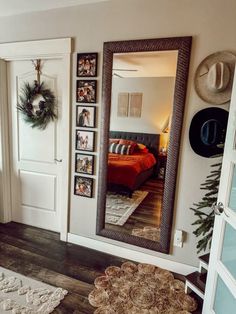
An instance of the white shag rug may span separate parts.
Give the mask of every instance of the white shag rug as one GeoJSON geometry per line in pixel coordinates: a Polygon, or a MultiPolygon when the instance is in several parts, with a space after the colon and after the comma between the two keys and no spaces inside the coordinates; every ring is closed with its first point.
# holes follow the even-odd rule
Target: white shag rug
{"type": "Polygon", "coordinates": [[[57,288],[38,281],[32,279],[4,268],[0,267],[0,313],[3,314],[47,314],[52,313],[54,309],[58,306],[63,298],[67,295],[68,291],[61,288],[57,288]]]}
{"type": "Polygon", "coordinates": [[[107,193],[106,202],[106,215],[105,222],[107,223],[121,226],[124,225],[130,216],[141,203],[148,194],[148,192],[147,191],[143,191],[135,190],[132,195],[132,199],[127,196],[118,194],[119,193],[109,192],[107,193]]]}

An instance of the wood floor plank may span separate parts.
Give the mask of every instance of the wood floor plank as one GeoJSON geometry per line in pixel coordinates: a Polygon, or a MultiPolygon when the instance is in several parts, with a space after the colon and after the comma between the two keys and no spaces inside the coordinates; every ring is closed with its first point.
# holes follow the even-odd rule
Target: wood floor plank
{"type": "Polygon", "coordinates": [[[89,293],[94,289],[94,286],[85,282],[82,282],[61,274],[27,262],[22,260],[17,260],[17,262],[14,258],[4,255],[0,254],[0,266],[21,274],[28,277],[51,285],[61,287],[69,291],[69,293],[57,309],[58,313],[73,313],[75,309],[79,309],[83,312],[80,313],[93,313],[94,309],[89,303],[87,298],[89,293]]]}
{"type": "Polygon", "coordinates": [[[11,223],[1,224],[3,223],[0,224],[2,232],[5,228],[9,233],[12,232],[17,236],[15,237],[20,237],[21,235],[25,236],[28,235],[28,239],[33,238],[33,239],[37,237],[46,239],[59,241],[60,239],[60,234],[56,232],[39,228],[36,228],[28,225],[16,223],[17,222],[9,222],[11,223]]]}
{"type": "Polygon", "coordinates": [[[73,263],[78,263],[82,266],[88,266],[88,265],[101,271],[104,271],[105,268],[111,264],[118,265],[125,260],[114,258],[114,256],[108,254],[102,253],[97,254],[98,252],[89,249],[81,246],[79,251],[78,246],[60,241],[51,241],[49,244],[48,241],[42,241],[32,237],[29,239],[24,236],[20,238],[15,236],[13,232],[7,233],[7,229],[3,230],[2,226],[0,224],[0,239],[6,243],[25,249],[42,256],[47,256],[61,262],[65,258],[73,263]]]}
{"type": "Polygon", "coordinates": [[[88,293],[93,289],[93,285],[73,278],[52,270],[28,262],[23,260],[15,260],[11,257],[6,256],[0,256],[0,266],[16,272],[33,279],[41,281],[54,286],[61,287],[65,289],[80,295],[80,296],[87,297],[88,293]]]}
{"type": "Polygon", "coordinates": [[[27,261],[28,263],[32,263],[38,266],[46,267],[54,271],[58,271],[62,274],[69,276],[75,279],[81,280],[89,283],[93,283],[96,277],[101,275],[102,272],[89,267],[82,266],[77,263],[72,263],[69,261],[65,261],[62,263],[54,259],[52,259],[47,256],[41,256],[37,254],[11,245],[0,241],[0,252],[4,252],[4,256],[12,257],[17,259],[19,261],[27,261]]]}

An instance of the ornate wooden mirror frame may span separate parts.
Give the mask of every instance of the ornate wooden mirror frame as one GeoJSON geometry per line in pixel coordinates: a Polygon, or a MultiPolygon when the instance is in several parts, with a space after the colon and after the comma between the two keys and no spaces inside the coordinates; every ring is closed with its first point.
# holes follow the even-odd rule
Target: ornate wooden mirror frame
{"type": "Polygon", "coordinates": [[[164,253],[169,253],[172,225],[172,221],[175,193],[175,188],[178,164],[178,160],[185,101],[191,48],[192,37],[172,37],[174,38],[151,39],[124,41],[108,42],[104,43],[103,64],[102,106],[100,152],[99,177],[98,196],[97,223],[96,234],[108,238],[164,253]],[[107,184],[108,145],[111,102],[112,79],[113,53],[119,53],[153,51],[167,51],[174,50],[178,51],[178,56],[176,78],[174,93],[174,99],[172,119],[167,161],[163,200],[161,224],[160,242],[156,242],[139,237],[134,236],[111,230],[105,229],[105,211],[107,184]]]}

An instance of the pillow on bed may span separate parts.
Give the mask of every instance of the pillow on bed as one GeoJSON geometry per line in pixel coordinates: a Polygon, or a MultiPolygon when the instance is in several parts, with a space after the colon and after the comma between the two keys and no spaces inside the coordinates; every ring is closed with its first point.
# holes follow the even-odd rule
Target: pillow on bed
{"type": "Polygon", "coordinates": [[[120,139],[112,138],[109,139],[109,144],[114,143],[119,143],[120,139]]]}
{"type": "Polygon", "coordinates": [[[125,145],[130,145],[135,144],[136,146],[137,143],[131,140],[121,139],[120,138],[119,143],[125,145]]]}
{"type": "Polygon", "coordinates": [[[112,153],[126,155],[131,155],[132,153],[132,145],[125,145],[118,143],[113,143],[109,144],[109,153],[112,153]]]}
{"type": "Polygon", "coordinates": [[[138,148],[141,150],[146,148],[146,146],[145,145],[141,143],[137,143],[138,148]]]}
{"type": "Polygon", "coordinates": [[[143,144],[141,143],[137,143],[137,151],[141,153],[145,153],[144,154],[149,152],[148,148],[143,144]]]}
{"type": "Polygon", "coordinates": [[[146,147],[142,149],[140,149],[141,154],[142,153],[143,154],[147,154],[149,151],[150,150],[146,147]]]}
{"type": "Polygon", "coordinates": [[[119,144],[125,145],[129,145],[131,146],[130,150],[131,148],[130,154],[134,154],[133,153],[136,148],[137,144],[135,141],[123,139],[120,139],[119,144]]]}

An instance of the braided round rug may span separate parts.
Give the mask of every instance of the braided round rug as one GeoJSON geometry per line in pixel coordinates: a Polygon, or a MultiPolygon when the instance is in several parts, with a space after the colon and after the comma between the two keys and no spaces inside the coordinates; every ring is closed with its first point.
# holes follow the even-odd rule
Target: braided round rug
{"type": "Polygon", "coordinates": [[[172,273],[168,271],[150,264],[135,264],[131,262],[126,262],[121,265],[121,267],[111,266],[105,270],[105,275],[96,278],[94,283],[96,288],[90,293],[88,298],[91,305],[97,308],[93,314],[170,314],[189,314],[197,309],[197,302],[191,297],[184,292],[184,284],[182,281],[175,279],[172,273]]]}

